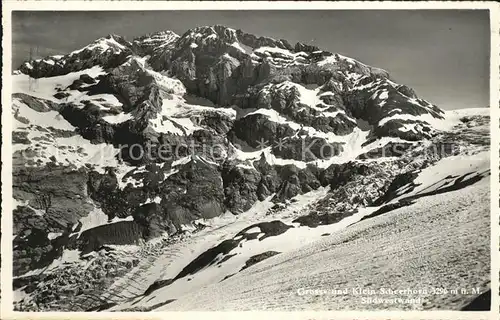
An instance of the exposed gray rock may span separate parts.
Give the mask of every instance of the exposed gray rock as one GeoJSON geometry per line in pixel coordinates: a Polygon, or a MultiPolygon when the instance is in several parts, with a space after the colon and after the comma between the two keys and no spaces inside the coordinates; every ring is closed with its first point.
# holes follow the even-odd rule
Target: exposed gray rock
{"type": "Polygon", "coordinates": [[[280,143],[276,143],[273,147],[272,152],[278,157],[285,159],[291,159],[308,162],[318,160],[325,160],[339,155],[343,150],[343,143],[328,143],[324,138],[310,137],[307,136],[303,138],[296,137],[283,139],[280,143]]]}
{"type": "Polygon", "coordinates": [[[232,134],[239,139],[243,140],[245,142],[250,146],[255,148],[260,147],[266,147],[274,144],[279,140],[293,135],[296,131],[286,124],[281,124],[270,120],[266,115],[258,114],[251,114],[253,115],[248,115],[235,121],[232,131],[230,131],[230,135],[232,134]]]}

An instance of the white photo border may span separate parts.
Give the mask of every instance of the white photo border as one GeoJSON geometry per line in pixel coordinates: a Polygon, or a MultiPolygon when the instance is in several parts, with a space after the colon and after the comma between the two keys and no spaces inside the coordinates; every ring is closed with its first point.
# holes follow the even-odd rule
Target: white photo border
{"type": "Polygon", "coordinates": [[[2,195],[1,282],[1,305],[0,318],[6,319],[173,319],[320,319],[484,319],[500,319],[499,280],[499,240],[500,236],[499,203],[500,172],[499,168],[500,136],[499,110],[500,92],[500,40],[500,4],[492,1],[485,2],[403,1],[399,2],[391,1],[372,2],[354,1],[325,2],[321,1],[233,1],[177,1],[171,2],[161,1],[23,1],[4,0],[2,11],[3,38],[2,43],[3,52],[2,89],[2,131],[2,195]],[[338,311],[321,312],[317,311],[297,312],[151,312],[145,313],[135,312],[13,312],[12,271],[12,179],[11,110],[10,106],[12,86],[10,79],[11,73],[12,11],[121,11],[202,10],[421,10],[423,9],[463,9],[486,9],[490,11],[491,47],[490,59],[491,159],[491,269],[492,308],[487,312],[439,311],[338,311]]]}

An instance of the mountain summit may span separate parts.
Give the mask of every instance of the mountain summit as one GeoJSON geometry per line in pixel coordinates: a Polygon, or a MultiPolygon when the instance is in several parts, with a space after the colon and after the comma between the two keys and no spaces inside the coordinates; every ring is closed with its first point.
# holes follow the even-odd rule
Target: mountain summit
{"type": "MultiPolygon", "coordinates": [[[[430,123],[443,118],[443,111],[424,100],[418,98],[413,90],[403,85],[399,85],[391,81],[386,71],[371,67],[349,58],[300,43],[293,46],[286,41],[256,36],[219,25],[191,29],[179,37],[174,33],[167,31],[137,38],[131,43],[116,35],[110,35],[68,55],[52,57],[24,63],[19,70],[35,78],[59,76],[99,66],[106,70],[116,68],[134,59],[143,59],[150,71],[169,75],[181,81],[189,94],[207,99],[219,107],[237,106],[242,109],[265,109],[279,114],[289,122],[280,124],[287,128],[296,125],[317,129],[323,134],[345,135],[353,132],[357,119],[367,121],[373,128],[370,133],[371,137],[377,138],[389,136],[413,141],[430,136],[435,127],[430,123]]],[[[158,76],[144,86],[158,86],[162,76],[158,76]]],[[[270,138],[260,133],[255,140],[270,138]]],[[[246,117],[237,121],[249,121],[246,117]]],[[[241,133],[238,138],[245,140],[241,133]]]]}

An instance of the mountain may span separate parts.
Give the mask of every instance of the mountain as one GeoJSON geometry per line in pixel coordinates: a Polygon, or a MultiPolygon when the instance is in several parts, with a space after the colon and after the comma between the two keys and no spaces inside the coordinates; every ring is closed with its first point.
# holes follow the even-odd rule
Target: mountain
{"type": "MultiPolygon", "coordinates": [[[[194,28],[181,35],[165,30],[128,41],[119,35],[109,35],[68,54],[25,62],[13,75],[12,109],[13,113],[14,281],[17,310],[87,310],[91,309],[150,310],[162,307],[222,309],[260,307],[240,291],[244,288],[265,285],[253,276],[260,266],[272,266],[268,280],[290,282],[309,258],[304,249],[327,259],[341,259],[344,251],[341,239],[354,239],[366,234],[365,241],[387,245],[379,235],[396,233],[390,241],[409,236],[424,247],[430,246],[423,260],[432,259],[437,242],[450,244],[447,235],[457,244],[470,238],[469,228],[484,228],[490,221],[485,191],[489,178],[489,109],[445,111],[418,96],[413,89],[395,82],[386,71],[314,46],[262,37],[218,25],[194,28]],[[195,306],[200,287],[228,287],[235,300],[221,294],[226,307],[211,301],[195,306]],[[276,263],[292,256],[294,261],[285,271],[276,263]],[[458,201],[444,201],[439,195],[444,193],[458,201]],[[478,210],[474,219],[464,204],[478,210]],[[463,225],[449,215],[458,211],[463,225]],[[417,236],[430,229],[428,239],[417,236]],[[320,252],[326,246],[331,248],[324,257],[320,252]]],[[[447,272],[456,276],[471,264],[463,250],[482,253],[479,275],[466,285],[487,286],[489,233],[485,232],[479,241],[450,251],[427,271],[431,279],[451,259],[463,259],[447,272]]],[[[444,302],[444,307],[459,308],[469,297],[444,302]]],[[[326,272],[331,266],[311,264],[307,272],[326,272]]],[[[370,246],[375,258],[387,259],[387,251],[370,246]]],[[[346,240],[349,246],[366,254],[366,250],[346,240]]],[[[435,308],[417,303],[404,308],[435,308]]],[[[407,249],[403,246],[395,246],[394,255],[407,249]]],[[[267,294],[283,292],[273,286],[267,294]]],[[[416,286],[413,277],[403,284],[416,286]]],[[[298,306],[315,305],[296,301],[298,306]]],[[[400,261],[411,263],[409,255],[400,261]]],[[[453,276],[446,285],[455,285],[453,276]]],[[[341,308],[352,308],[352,301],[341,308]]]]}

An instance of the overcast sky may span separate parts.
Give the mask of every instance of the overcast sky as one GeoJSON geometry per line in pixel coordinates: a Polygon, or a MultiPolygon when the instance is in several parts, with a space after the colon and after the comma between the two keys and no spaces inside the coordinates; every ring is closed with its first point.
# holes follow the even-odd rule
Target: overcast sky
{"type": "Polygon", "coordinates": [[[419,96],[445,109],[489,106],[489,52],[490,40],[488,12],[476,10],[360,11],[326,11],[192,11],[96,12],[13,12],[13,68],[17,68],[29,55],[29,48],[39,46],[40,56],[65,53],[82,47],[102,36],[112,33],[119,34],[130,40],[137,36],[160,30],[171,30],[179,34],[197,26],[221,24],[258,35],[285,39],[293,44],[298,41],[316,45],[325,50],[342,54],[359,60],[367,64],[388,70],[396,81],[414,88],[419,96]]]}

